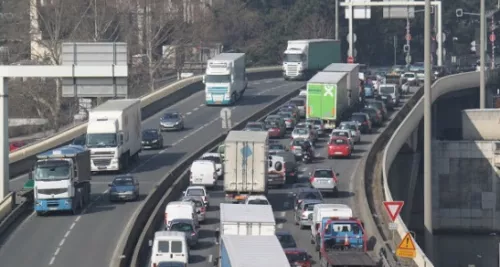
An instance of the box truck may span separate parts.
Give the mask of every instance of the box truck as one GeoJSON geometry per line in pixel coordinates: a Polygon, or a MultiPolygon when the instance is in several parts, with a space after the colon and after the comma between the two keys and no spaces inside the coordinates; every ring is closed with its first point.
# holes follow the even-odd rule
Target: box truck
{"type": "Polygon", "coordinates": [[[140,99],[121,99],[119,100],[110,100],[90,111],[87,129],[87,139],[86,146],[91,150],[91,170],[94,172],[109,171],[121,171],[126,169],[131,160],[137,160],[142,147],[141,112],[140,99]]]}
{"type": "Polygon", "coordinates": [[[275,235],[276,228],[276,224],[271,205],[250,205],[222,203],[220,205],[220,235],[275,235]]]}
{"type": "Polygon", "coordinates": [[[355,107],[359,101],[360,82],[359,75],[359,71],[360,67],[359,64],[337,63],[333,63],[324,68],[323,72],[343,73],[347,73],[347,79],[348,99],[348,103],[349,107],[355,107]]]}
{"type": "Polygon", "coordinates": [[[234,104],[243,94],[247,86],[246,70],[245,65],[245,53],[222,53],[207,61],[207,66],[205,74],[203,77],[203,82],[205,85],[205,100],[207,105],[225,105],[234,104]]]}
{"type": "Polygon", "coordinates": [[[283,74],[285,80],[306,80],[332,63],[341,63],[341,58],[340,41],[329,39],[311,39],[307,40],[289,40],[284,54],[283,63],[283,74]]]}
{"type": "Polygon", "coordinates": [[[349,110],[348,101],[347,73],[343,72],[334,73],[330,72],[319,72],[307,82],[307,107],[306,118],[319,118],[323,120],[325,129],[335,129],[338,123],[340,123],[345,112],[349,110]]]}
{"type": "Polygon", "coordinates": [[[219,252],[220,258],[216,258],[214,261],[214,266],[225,267],[239,267],[243,266],[248,267],[289,267],[291,266],[279,241],[276,236],[248,236],[226,235],[221,237],[220,254],[219,252]]]}
{"type": "Polygon", "coordinates": [[[224,144],[225,150],[224,165],[225,163],[224,174],[224,188],[226,201],[233,202],[244,202],[248,195],[257,194],[267,194],[268,178],[268,132],[230,131],[226,138],[224,144]]]}
{"type": "Polygon", "coordinates": [[[69,145],[51,150],[38,155],[33,171],[30,176],[30,180],[33,180],[34,198],[34,209],[37,215],[42,215],[52,211],[70,211],[74,214],[83,209],[91,200],[91,187],[90,152],[81,146],[69,145]]]}

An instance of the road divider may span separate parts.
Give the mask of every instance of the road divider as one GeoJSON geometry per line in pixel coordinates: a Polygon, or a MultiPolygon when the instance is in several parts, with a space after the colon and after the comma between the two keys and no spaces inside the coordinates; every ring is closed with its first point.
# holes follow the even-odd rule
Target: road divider
{"type": "MultiPolygon", "coordinates": [[[[87,122],[75,127],[68,129],[64,132],[58,134],[29,146],[20,149],[9,154],[9,170],[11,178],[27,173],[33,166],[36,159],[36,155],[43,152],[71,142],[75,138],[86,133],[87,122]]],[[[198,75],[193,77],[187,78],[174,83],[145,96],[141,97],[141,103],[143,119],[151,116],[165,108],[203,89],[202,76],[198,75]]],[[[247,71],[247,76],[249,80],[256,80],[281,77],[282,73],[281,67],[277,66],[270,67],[250,68],[247,71]]]]}
{"type": "MultiPolygon", "coordinates": [[[[125,239],[118,243],[118,247],[115,254],[112,259],[110,266],[115,267],[138,266],[142,266],[147,263],[149,248],[149,240],[152,240],[155,232],[161,225],[165,207],[167,203],[180,197],[184,188],[188,187],[189,181],[188,170],[192,162],[197,159],[204,153],[211,150],[224,141],[226,136],[226,132],[217,137],[200,149],[189,156],[175,167],[166,175],[162,179],[148,195],[133,215],[132,223],[124,230],[124,235],[125,239]]],[[[267,114],[274,110],[279,106],[298,94],[299,90],[294,90],[278,99],[256,113],[251,115],[233,127],[232,129],[242,129],[248,121],[256,120],[263,117],[267,114]]]]}

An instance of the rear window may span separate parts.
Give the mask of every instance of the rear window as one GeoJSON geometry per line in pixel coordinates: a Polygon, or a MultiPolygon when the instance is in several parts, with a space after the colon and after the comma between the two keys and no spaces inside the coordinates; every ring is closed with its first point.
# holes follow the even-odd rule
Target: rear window
{"type": "Polygon", "coordinates": [[[358,121],[362,121],[366,120],[366,117],[364,115],[358,114],[354,114],[356,115],[352,115],[352,119],[358,121]]]}
{"type": "Polygon", "coordinates": [[[308,134],[308,130],[304,128],[300,128],[293,131],[297,134],[308,134]]]}
{"type": "Polygon", "coordinates": [[[340,129],[345,130],[355,130],[356,128],[356,126],[351,124],[341,124],[339,127],[340,129]]]}
{"type": "Polygon", "coordinates": [[[300,145],[304,144],[305,141],[303,140],[299,140],[297,139],[293,141],[293,146],[302,146],[300,145]]]}
{"type": "Polygon", "coordinates": [[[365,113],[372,114],[376,113],[376,111],[370,108],[367,108],[360,110],[365,113]]]}
{"type": "Polygon", "coordinates": [[[285,118],[289,118],[293,115],[291,113],[285,112],[280,112],[279,115],[285,118]]]}
{"type": "Polygon", "coordinates": [[[297,106],[303,106],[305,105],[305,101],[301,99],[293,99],[295,100],[291,100],[290,103],[295,104],[297,106]]]}
{"type": "Polygon", "coordinates": [[[158,241],[158,252],[161,253],[170,253],[170,246],[169,241],[158,241]]]}
{"type": "Polygon", "coordinates": [[[266,128],[278,128],[279,126],[277,122],[275,121],[269,121],[267,122],[266,123],[266,128]]]}
{"type": "Polygon", "coordinates": [[[308,257],[307,253],[303,252],[287,252],[286,255],[289,262],[306,261],[308,260],[308,257]]]}
{"type": "Polygon", "coordinates": [[[394,91],[395,88],[393,87],[385,86],[381,86],[379,89],[380,92],[384,94],[389,94],[394,93],[395,89],[394,91]]]}
{"type": "Polygon", "coordinates": [[[172,241],[171,244],[172,242],[171,246],[172,244],[171,251],[173,253],[183,253],[183,243],[180,241],[172,241]]]}
{"type": "Polygon", "coordinates": [[[312,211],[314,210],[314,206],[319,203],[309,203],[311,204],[306,204],[304,208],[304,209],[308,211],[312,211]]]}
{"type": "Polygon", "coordinates": [[[170,230],[173,231],[189,232],[193,230],[192,225],[187,223],[175,223],[170,226],[170,230]]]}
{"type": "Polygon", "coordinates": [[[344,131],[334,131],[336,132],[332,132],[332,136],[338,136],[349,137],[349,136],[348,132],[344,131]]]}
{"type": "Polygon", "coordinates": [[[268,147],[272,150],[279,150],[283,149],[283,146],[279,144],[273,144],[275,145],[271,145],[268,147]]]}
{"type": "Polygon", "coordinates": [[[333,177],[333,171],[329,170],[316,170],[314,173],[314,177],[333,177]]]}
{"type": "Polygon", "coordinates": [[[204,195],[204,190],[202,189],[189,189],[188,191],[187,189],[186,195],[189,196],[204,196],[205,194],[204,195]]]}
{"type": "Polygon", "coordinates": [[[253,205],[269,205],[268,201],[261,199],[258,199],[254,200],[250,200],[249,199],[248,204],[253,205]]]}
{"type": "Polygon", "coordinates": [[[340,138],[336,139],[332,139],[330,142],[330,144],[335,145],[342,145],[347,144],[347,141],[345,139],[341,139],[340,138]]]}

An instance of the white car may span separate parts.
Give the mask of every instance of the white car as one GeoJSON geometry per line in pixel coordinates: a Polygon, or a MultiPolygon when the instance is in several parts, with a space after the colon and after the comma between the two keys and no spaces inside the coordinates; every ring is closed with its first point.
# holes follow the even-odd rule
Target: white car
{"type": "Polygon", "coordinates": [[[209,195],[205,187],[203,186],[189,186],[183,193],[184,196],[187,197],[201,197],[206,207],[210,206],[209,205],[209,195]]]}
{"type": "Polygon", "coordinates": [[[361,133],[360,131],[357,123],[353,121],[344,121],[343,123],[342,121],[338,127],[339,130],[350,130],[353,138],[354,143],[359,143],[361,140],[361,133]]]}
{"type": "Polygon", "coordinates": [[[303,96],[303,97],[307,96],[307,90],[300,90],[299,95],[299,96],[303,96]]]}
{"type": "Polygon", "coordinates": [[[333,136],[342,136],[347,138],[350,142],[353,149],[354,151],[354,140],[352,135],[351,130],[347,130],[335,129],[331,132],[330,136],[330,140],[333,136]]]}
{"type": "Polygon", "coordinates": [[[219,178],[223,176],[224,172],[224,165],[223,165],[221,157],[219,153],[204,153],[200,158],[200,160],[207,160],[212,161],[215,163],[217,170],[217,174],[219,177],[219,178]]]}
{"type": "Polygon", "coordinates": [[[412,85],[416,85],[418,83],[417,76],[414,72],[407,72],[402,75],[402,78],[407,80],[408,83],[412,85]]]}
{"type": "Polygon", "coordinates": [[[292,139],[301,139],[299,138],[313,140],[314,138],[314,137],[311,132],[308,128],[298,128],[294,129],[291,135],[292,139]]]}
{"type": "Polygon", "coordinates": [[[261,195],[250,195],[252,196],[248,196],[245,201],[245,204],[254,205],[270,205],[270,203],[266,197],[267,196],[261,195]]]}

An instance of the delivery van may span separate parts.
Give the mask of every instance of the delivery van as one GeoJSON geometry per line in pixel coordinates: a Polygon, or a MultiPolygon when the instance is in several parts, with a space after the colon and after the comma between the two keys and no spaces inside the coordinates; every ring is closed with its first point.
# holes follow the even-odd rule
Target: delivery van
{"type": "Polygon", "coordinates": [[[321,222],[323,218],[332,217],[345,218],[349,218],[353,217],[353,213],[352,209],[348,206],[343,204],[318,204],[314,206],[313,212],[309,218],[311,221],[311,242],[315,243],[318,239],[321,233],[322,227],[321,222]]]}
{"type": "Polygon", "coordinates": [[[176,231],[157,231],[155,234],[154,239],[152,243],[151,258],[151,266],[157,267],[160,266],[160,263],[175,262],[180,262],[184,263],[184,266],[187,266],[189,259],[189,250],[185,233],[176,231]]]}
{"type": "Polygon", "coordinates": [[[190,185],[202,185],[208,187],[214,187],[216,183],[218,176],[218,172],[221,169],[217,169],[215,162],[210,160],[195,160],[192,164],[190,170],[191,175],[190,176],[190,185]]]}
{"type": "Polygon", "coordinates": [[[196,213],[196,207],[194,203],[189,201],[175,201],[170,203],[166,206],[164,215],[165,225],[165,230],[169,226],[172,220],[177,219],[187,219],[194,220],[196,226],[198,227],[199,225],[198,217],[196,213]]]}

